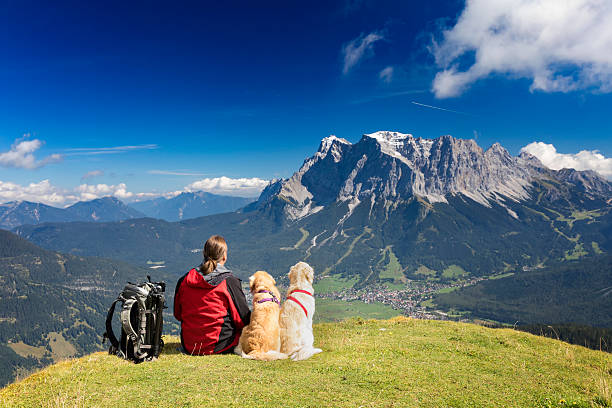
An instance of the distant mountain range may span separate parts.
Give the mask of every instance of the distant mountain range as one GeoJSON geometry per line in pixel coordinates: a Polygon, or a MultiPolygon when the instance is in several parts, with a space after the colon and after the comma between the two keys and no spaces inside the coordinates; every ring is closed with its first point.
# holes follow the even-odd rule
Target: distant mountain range
{"type": "Polygon", "coordinates": [[[182,193],[172,198],[161,198],[132,203],[127,205],[115,197],[106,197],[89,201],[79,202],[65,208],[59,208],[39,203],[24,201],[18,201],[0,204],[0,228],[11,229],[23,225],[34,225],[52,222],[109,222],[129,219],[149,217],[161,219],[168,221],[175,221],[215,214],[235,211],[256,200],[256,198],[248,198],[218,195],[202,191],[182,193]]]}
{"type": "Polygon", "coordinates": [[[478,285],[431,299],[436,308],[466,312],[452,315],[492,319],[505,322],[552,323],[609,324],[604,307],[609,307],[608,269],[596,266],[610,264],[596,259],[612,254],[612,184],[594,172],[565,169],[557,171],[546,168],[536,157],[524,153],[513,157],[498,143],[483,151],[474,141],[444,136],[430,140],[394,132],[375,132],[353,144],[335,137],[324,138],[318,150],[291,178],[272,182],[255,202],[235,212],[170,223],[161,220],[139,219],[108,223],[56,223],[16,228],[15,232],[43,247],[75,254],[116,258],[142,266],[154,261],[170,274],[178,275],[200,262],[202,245],[211,234],[222,234],[230,244],[228,266],[244,279],[258,269],[268,270],[283,283],[290,265],[303,259],[315,268],[317,284],[341,290],[377,291],[381,286],[393,291],[424,285],[460,286],[471,279],[478,285]],[[533,297],[550,295],[576,299],[568,302],[562,299],[538,300],[533,297]],[[583,284],[571,278],[579,271],[585,271],[583,284]],[[505,286],[512,288],[512,295],[503,295],[505,286]],[[591,301],[584,297],[600,297],[591,301]]]}
{"type": "Polygon", "coordinates": [[[526,153],[514,158],[498,143],[483,151],[474,141],[444,136],[434,139],[423,139],[396,132],[377,132],[363,136],[355,145],[334,136],[323,139],[317,152],[290,178],[273,182],[262,193],[257,201],[234,213],[220,214],[174,223],[145,219],[93,225],[49,224],[43,227],[29,226],[15,229],[19,234],[44,247],[76,254],[113,257],[141,265],[152,259],[163,261],[169,270],[180,273],[199,259],[203,242],[214,233],[225,235],[230,244],[229,264],[243,276],[263,268],[278,276],[284,275],[291,264],[304,259],[316,266],[318,276],[352,277],[360,288],[376,282],[402,283],[409,279],[443,281],[539,267],[551,261],[578,259],[612,250],[612,184],[595,173],[566,169],[555,171],[547,168],[536,158],[526,153]]]}
{"type": "Polygon", "coordinates": [[[69,222],[78,221],[101,222],[117,221],[125,219],[138,218],[144,217],[144,214],[134,209],[129,207],[115,197],[106,197],[84,202],[78,202],[66,208],[60,208],[49,206],[44,204],[25,201],[17,201],[4,204],[0,204],[0,228],[11,229],[18,226],[28,224],[34,225],[49,222],[69,222]]]}
{"type": "MultiPolygon", "coordinates": [[[[15,376],[27,374],[32,370],[67,357],[82,355],[100,349],[106,313],[111,303],[127,281],[140,282],[150,273],[157,280],[165,279],[173,291],[174,279],[170,280],[163,270],[151,271],[114,260],[66,255],[42,249],[8,231],[0,230],[0,387],[13,380],[15,376]]],[[[169,318],[166,324],[172,325],[169,318]]]]}
{"type": "Polygon", "coordinates": [[[129,204],[130,207],[147,216],[168,221],[177,221],[209,215],[235,211],[256,200],[256,198],[248,198],[219,195],[201,191],[199,192],[185,192],[171,198],[166,198],[162,197],[154,199],[129,204]]]}

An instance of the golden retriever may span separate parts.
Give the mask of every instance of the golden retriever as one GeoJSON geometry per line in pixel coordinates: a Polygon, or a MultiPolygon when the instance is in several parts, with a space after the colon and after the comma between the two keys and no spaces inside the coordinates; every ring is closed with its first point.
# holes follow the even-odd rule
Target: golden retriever
{"type": "Polygon", "coordinates": [[[249,324],[243,328],[239,343],[234,350],[234,352],[244,358],[268,361],[287,358],[287,355],[280,353],[280,340],[279,325],[280,303],[280,294],[278,290],[275,286],[276,282],[273,277],[264,271],[258,271],[249,278],[250,289],[253,296],[253,307],[249,324]]]}
{"type": "Polygon", "coordinates": [[[280,323],[281,353],[288,355],[295,361],[308,359],[313,355],[323,351],[313,347],[314,339],[312,325],[312,321],[315,310],[315,303],[313,286],[314,272],[312,268],[305,262],[299,262],[291,268],[289,273],[290,285],[288,289],[287,296],[280,313],[280,323]]]}

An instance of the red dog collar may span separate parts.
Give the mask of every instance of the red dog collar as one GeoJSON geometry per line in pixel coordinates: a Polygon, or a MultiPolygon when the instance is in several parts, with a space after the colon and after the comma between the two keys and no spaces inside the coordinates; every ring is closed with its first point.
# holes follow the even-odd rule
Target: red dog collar
{"type": "Polygon", "coordinates": [[[291,294],[298,292],[299,293],[303,293],[308,295],[313,296],[313,294],[307,291],[298,289],[295,289],[289,293],[290,296],[287,297],[287,300],[291,300],[298,304],[303,310],[306,316],[308,317],[308,313],[307,310],[301,302],[300,302],[295,298],[291,296],[291,294]]]}

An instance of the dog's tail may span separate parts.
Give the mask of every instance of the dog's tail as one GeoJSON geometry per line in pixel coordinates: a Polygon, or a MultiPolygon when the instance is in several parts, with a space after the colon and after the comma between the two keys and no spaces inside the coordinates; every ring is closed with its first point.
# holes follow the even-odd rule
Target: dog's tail
{"type": "Polygon", "coordinates": [[[271,350],[270,351],[264,352],[258,351],[249,353],[248,355],[243,355],[244,358],[248,358],[253,359],[264,361],[270,361],[283,359],[287,359],[288,355],[277,351],[271,350]]]}
{"type": "Polygon", "coordinates": [[[298,361],[305,360],[313,356],[314,355],[322,352],[322,350],[318,348],[314,348],[311,346],[307,346],[309,347],[304,347],[298,350],[291,354],[290,358],[294,361],[298,361]]]}

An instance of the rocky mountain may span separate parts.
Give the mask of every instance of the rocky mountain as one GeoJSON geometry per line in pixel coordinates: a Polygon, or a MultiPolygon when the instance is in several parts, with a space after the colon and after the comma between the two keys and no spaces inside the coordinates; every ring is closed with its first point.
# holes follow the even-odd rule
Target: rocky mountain
{"type": "Polygon", "coordinates": [[[342,280],[344,286],[359,288],[378,283],[400,286],[411,280],[443,282],[473,277],[478,278],[502,272],[532,270],[550,262],[577,259],[612,251],[612,184],[595,173],[549,169],[528,153],[513,157],[498,143],[483,151],[474,141],[444,136],[434,139],[425,139],[395,132],[377,132],[364,136],[355,144],[333,136],[323,139],[317,152],[290,178],[273,182],[262,193],[258,200],[237,212],[210,216],[174,223],[146,219],[100,224],[48,224],[43,227],[29,226],[16,229],[19,234],[44,247],[76,254],[113,257],[142,265],[152,259],[164,262],[169,271],[180,273],[199,259],[203,242],[212,234],[223,234],[230,243],[229,265],[244,277],[259,268],[278,276],[284,275],[289,266],[299,260],[305,260],[314,266],[320,279],[342,280]]]}
{"type": "MultiPolygon", "coordinates": [[[[143,281],[149,273],[155,278],[168,280],[163,270],[150,271],[115,260],[67,255],[43,249],[7,231],[0,230],[0,387],[17,377],[26,374],[32,370],[67,357],[78,356],[100,349],[106,314],[109,306],[127,281],[143,281]]],[[[173,290],[173,281],[169,285],[173,290]]]]}
{"type": "Polygon", "coordinates": [[[347,219],[356,206],[363,202],[369,202],[373,207],[376,202],[388,202],[419,197],[430,203],[447,203],[450,196],[463,196],[488,208],[495,204],[509,209],[508,202],[521,202],[529,199],[534,180],[548,178],[567,183],[589,194],[591,198],[603,198],[612,196],[612,185],[594,172],[581,172],[571,169],[555,171],[546,168],[537,158],[526,153],[514,158],[497,142],[485,151],[478,146],[474,140],[464,140],[446,136],[431,140],[419,138],[396,132],[381,131],[365,135],[356,145],[334,136],[323,139],[318,151],[314,156],[306,160],[302,167],[289,180],[279,180],[268,187],[258,202],[259,207],[278,197],[285,200],[284,211],[288,220],[298,220],[320,211],[331,203],[346,202],[349,208],[347,219]]]}
{"type": "Polygon", "coordinates": [[[65,221],[65,210],[39,203],[35,203],[26,201],[16,201],[3,204],[0,204],[0,227],[10,229],[20,225],[29,224],[37,224],[41,222],[60,222],[65,221]]]}
{"type": "Polygon", "coordinates": [[[202,191],[198,192],[185,192],[171,198],[160,197],[155,199],[132,203],[128,206],[150,217],[161,219],[168,221],[177,221],[214,214],[230,212],[235,211],[256,200],[256,198],[248,198],[218,195],[202,191]]]}
{"type": "Polygon", "coordinates": [[[0,227],[11,229],[20,225],[30,224],[34,225],[47,222],[64,222],[81,221],[102,222],[144,217],[144,214],[134,209],[129,207],[115,197],[104,197],[99,199],[83,202],[78,202],[66,208],[58,208],[39,203],[34,203],[26,201],[19,201],[0,204],[0,227]]]}

